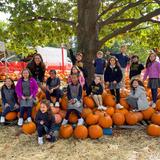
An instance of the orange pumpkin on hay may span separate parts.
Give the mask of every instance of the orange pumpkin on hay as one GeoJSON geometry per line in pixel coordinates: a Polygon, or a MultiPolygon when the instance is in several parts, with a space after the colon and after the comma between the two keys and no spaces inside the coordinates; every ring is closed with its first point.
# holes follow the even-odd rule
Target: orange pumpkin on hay
{"type": "Polygon", "coordinates": [[[22,129],[23,133],[28,134],[32,134],[36,132],[36,124],[33,122],[28,122],[30,123],[23,124],[22,129]]]}
{"type": "Polygon", "coordinates": [[[120,113],[114,113],[112,117],[113,122],[114,124],[120,126],[118,125],[123,125],[125,122],[125,118],[124,114],[120,113]]]}
{"type": "Polygon", "coordinates": [[[150,119],[152,115],[155,111],[152,107],[149,107],[149,108],[143,111],[142,112],[144,121],[145,120],[149,120],[150,119]]]}
{"type": "Polygon", "coordinates": [[[86,124],[91,125],[97,124],[99,119],[99,115],[91,114],[89,114],[86,119],[85,122],[86,120],[86,124]]]}
{"type": "Polygon", "coordinates": [[[125,115],[126,120],[127,124],[132,125],[133,125],[137,124],[138,120],[138,118],[136,114],[132,112],[129,112],[129,113],[125,115]]]}
{"type": "Polygon", "coordinates": [[[107,116],[100,117],[98,123],[102,128],[110,128],[112,125],[113,124],[112,119],[109,115],[105,115],[107,116]]]}
{"type": "Polygon", "coordinates": [[[98,125],[91,125],[88,129],[88,133],[90,138],[95,139],[99,138],[103,136],[103,132],[102,128],[98,125]]]}
{"type": "Polygon", "coordinates": [[[84,139],[88,137],[88,129],[83,125],[78,125],[80,126],[76,126],[76,128],[74,130],[74,137],[80,139],[84,139]]]}
{"type": "Polygon", "coordinates": [[[160,113],[153,113],[151,119],[151,120],[153,124],[160,125],[160,113]]]}
{"type": "Polygon", "coordinates": [[[17,117],[17,112],[10,112],[6,114],[5,119],[8,121],[12,121],[16,119],[17,117]]]}
{"type": "Polygon", "coordinates": [[[60,127],[60,131],[59,132],[61,137],[63,138],[67,138],[71,137],[73,133],[73,129],[71,125],[67,124],[68,125],[63,125],[60,127]]]}
{"type": "Polygon", "coordinates": [[[160,136],[160,126],[154,124],[150,124],[147,128],[147,134],[151,136],[158,137],[160,136]]]}

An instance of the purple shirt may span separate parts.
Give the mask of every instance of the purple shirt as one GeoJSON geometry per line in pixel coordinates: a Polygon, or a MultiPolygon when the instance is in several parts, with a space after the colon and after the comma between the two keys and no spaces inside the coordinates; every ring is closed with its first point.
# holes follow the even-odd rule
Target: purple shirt
{"type": "MultiPolygon", "coordinates": [[[[29,80],[30,80],[30,93],[33,97],[34,98],[35,98],[38,91],[38,87],[37,83],[35,79],[31,77],[29,80]]],[[[22,78],[20,78],[17,83],[16,86],[16,88],[15,88],[18,98],[20,98],[21,99],[23,95],[22,86],[22,78]]]]}
{"type": "Polygon", "coordinates": [[[150,67],[146,68],[143,80],[146,80],[147,76],[150,78],[160,78],[160,63],[156,61],[152,63],[150,67]]]}

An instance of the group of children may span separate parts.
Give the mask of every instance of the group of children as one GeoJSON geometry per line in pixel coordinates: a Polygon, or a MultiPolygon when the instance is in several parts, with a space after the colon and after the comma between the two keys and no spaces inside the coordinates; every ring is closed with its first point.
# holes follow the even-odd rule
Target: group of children
{"type": "MultiPolygon", "coordinates": [[[[122,109],[123,107],[120,103],[120,88],[124,86],[125,69],[128,63],[131,62],[129,76],[131,80],[131,90],[130,94],[126,99],[129,105],[136,111],[145,110],[150,104],[154,109],[156,106],[157,94],[157,90],[160,86],[160,63],[156,59],[156,54],[152,52],[149,56],[147,60],[145,73],[142,81],[140,80],[140,76],[141,72],[145,67],[139,63],[139,58],[135,55],[130,58],[126,55],[126,47],[122,45],[121,49],[121,53],[113,55],[113,54],[108,55],[107,59],[103,59],[103,52],[97,52],[97,58],[93,62],[95,69],[95,78],[92,83],[88,86],[86,79],[87,75],[87,71],[84,66],[82,61],[83,55],[81,52],[77,53],[75,57],[73,54],[71,49],[70,51],[71,57],[73,64],[70,75],[68,77],[67,95],[68,99],[68,106],[66,115],[62,122],[62,126],[68,123],[69,116],[73,111],[78,117],[78,125],[82,125],[84,122],[83,118],[81,117],[81,113],[83,108],[83,104],[82,91],[86,90],[87,95],[92,97],[99,110],[106,110],[108,106],[103,106],[102,95],[105,86],[109,88],[112,95],[114,95],[116,99],[116,109],[122,109]],[[149,77],[148,83],[148,87],[151,88],[152,94],[152,102],[148,103],[145,90],[143,84],[147,77],[149,77]]],[[[18,125],[21,126],[23,125],[23,117],[25,112],[27,112],[27,121],[30,122],[32,121],[31,116],[32,107],[36,100],[36,95],[38,91],[38,87],[42,88],[43,80],[44,80],[45,66],[42,58],[40,54],[36,54],[26,68],[22,71],[22,75],[15,86],[13,80],[7,77],[1,90],[3,111],[2,112],[0,122],[3,123],[5,122],[5,117],[7,113],[12,111],[21,112],[18,121],[18,125]]],[[[56,97],[54,104],[55,107],[60,107],[59,102],[62,95],[62,91],[60,89],[60,79],[56,75],[56,71],[51,69],[50,76],[46,82],[46,100],[42,100],[40,109],[37,114],[35,120],[37,125],[38,139],[38,144],[43,144],[43,136],[45,133],[48,140],[54,141],[55,137],[52,135],[53,127],[55,120],[54,116],[51,110],[51,104],[53,105],[52,97],[56,97]]]]}

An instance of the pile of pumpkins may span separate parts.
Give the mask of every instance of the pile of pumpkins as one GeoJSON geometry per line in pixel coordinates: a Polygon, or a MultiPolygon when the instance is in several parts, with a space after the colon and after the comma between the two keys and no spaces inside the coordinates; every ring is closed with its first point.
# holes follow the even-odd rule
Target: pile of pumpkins
{"type": "MultiPolygon", "coordinates": [[[[82,116],[85,122],[84,125],[73,127],[72,123],[73,124],[78,123],[78,118],[76,114],[72,113],[69,118],[69,124],[60,127],[59,132],[60,137],[64,138],[68,138],[73,135],[75,138],[84,139],[88,137],[95,139],[99,138],[103,136],[103,129],[108,128],[112,128],[112,125],[120,126],[123,125],[135,125],[139,122],[143,120],[151,121],[151,124],[147,126],[147,131],[148,135],[153,136],[160,136],[160,99],[158,99],[156,104],[156,108],[154,110],[151,106],[146,110],[139,112],[131,112],[130,108],[125,99],[129,94],[130,90],[129,89],[129,78],[126,78],[126,86],[127,90],[121,91],[120,96],[120,104],[125,107],[120,110],[115,108],[116,104],[115,97],[111,95],[108,89],[105,90],[102,96],[104,106],[108,106],[106,110],[104,111],[97,110],[97,108],[92,98],[85,95],[85,91],[83,94],[83,101],[84,107],[82,112],[82,116]]],[[[56,124],[60,125],[66,113],[68,101],[65,94],[61,99],[60,108],[52,107],[52,110],[55,116],[56,124]]],[[[40,101],[45,98],[45,95],[42,91],[37,94],[38,103],[32,108],[32,119],[34,120],[37,113],[40,107],[40,101]]],[[[36,130],[36,126],[34,122],[30,122],[32,123],[27,123],[22,126],[22,131],[27,134],[33,134],[36,130]]],[[[11,112],[6,115],[6,120],[11,121],[16,119],[20,115],[15,112],[11,112]]],[[[151,94],[150,90],[146,87],[147,83],[145,82],[146,94],[149,102],[151,99],[151,94]]],[[[24,119],[26,119],[26,115],[24,115],[24,119]]],[[[159,91],[158,90],[160,96],[160,89],[159,91]]]]}

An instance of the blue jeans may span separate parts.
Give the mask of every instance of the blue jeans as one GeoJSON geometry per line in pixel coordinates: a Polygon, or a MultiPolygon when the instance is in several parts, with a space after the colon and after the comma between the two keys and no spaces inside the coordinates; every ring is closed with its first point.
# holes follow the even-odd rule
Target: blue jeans
{"type": "Polygon", "coordinates": [[[12,110],[10,106],[9,106],[3,110],[2,115],[4,118],[7,114],[8,113],[13,111],[17,112],[20,110],[18,109],[12,110]]]}
{"type": "Polygon", "coordinates": [[[27,118],[30,117],[31,117],[32,107],[20,107],[20,118],[23,118],[24,114],[24,112],[27,112],[27,118]]]}
{"type": "Polygon", "coordinates": [[[60,89],[57,89],[52,92],[54,93],[48,93],[50,92],[46,91],[46,96],[47,100],[50,100],[51,102],[51,96],[57,97],[56,98],[56,102],[59,102],[60,97],[61,99],[61,94],[62,94],[60,89]]]}
{"type": "Polygon", "coordinates": [[[158,95],[157,88],[153,88],[155,89],[151,89],[152,95],[153,104],[154,103],[156,103],[157,99],[157,93],[158,95]]]}

